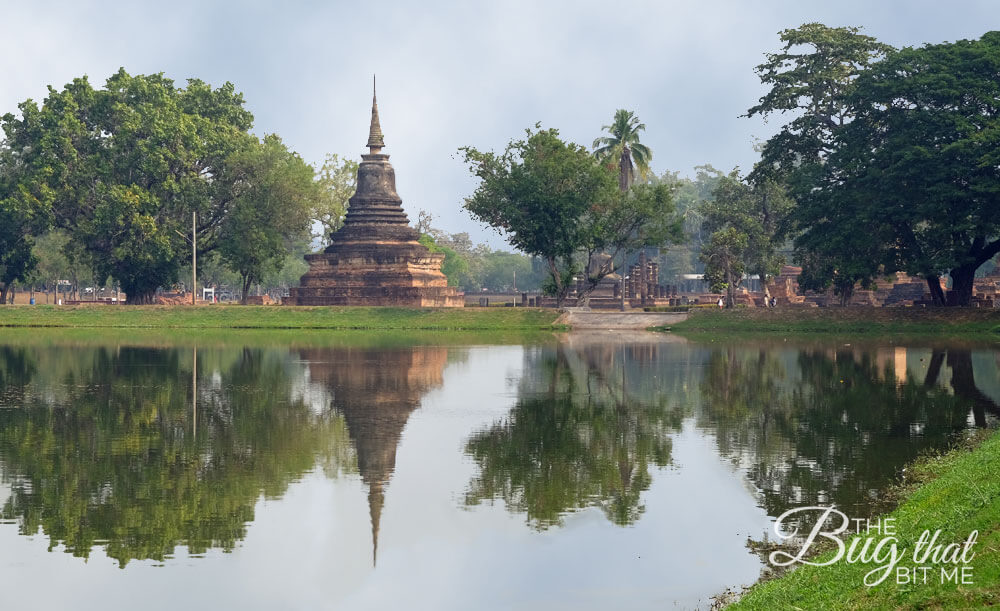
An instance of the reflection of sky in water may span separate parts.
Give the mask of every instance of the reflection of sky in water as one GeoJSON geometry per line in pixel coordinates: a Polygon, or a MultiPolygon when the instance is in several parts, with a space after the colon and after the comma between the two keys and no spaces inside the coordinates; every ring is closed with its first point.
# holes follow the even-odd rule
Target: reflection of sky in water
{"type": "MultiPolygon", "coordinates": [[[[758,405],[730,413],[712,392],[725,384],[709,376],[739,369],[744,377],[740,389],[758,389],[754,366],[758,350],[745,348],[728,355],[715,346],[665,345],[633,352],[621,372],[621,345],[568,344],[569,368],[578,379],[592,374],[615,381],[624,373],[625,387],[642,401],[665,393],[679,419],[663,432],[672,441],[669,467],[651,467],[652,483],[640,496],[646,511],[631,526],[616,526],[596,506],[565,514],[561,525],[538,530],[523,513],[509,511],[500,498],[465,507],[465,495],[481,466],[465,452],[470,436],[506,421],[526,388],[537,394],[545,378],[533,383],[525,367],[540,367],[555,348],[508,346],[450,348],[441,378],[405,378],[421,388],[420,406],[408,413],[381,511],[377,568],[372,568],[372,537],[368,487],[355,472],[331,479],[317,468],[289,486],[279,498],[259,499],[245,536],[229,554],[213,549],[191,559],[180,546],[161,568],[155,561],[133,561],[123,570],[96,545],[87,562],[66,553],[49,553],[47,535],[20,536],[12,523],[0,527],[0,587],[10,608],[179,608],[446,608],[691,608],[726,588],[755,580],[762,565],[745,547],[747,536],[759,538],[771,524],[757,491],[762,483],[788,486],[782,478],[797,465],[822,477],[826,455],[785,438],[774,443],[738,433],[756,420],[758,405]],[[595,358],[607,370],[587,373],[595,358]],[[755,475],[763,460],[773,473],[755,475]]],[[[301,401],[314,416],[345,390],[326,386],[319,368],[310,372],[308,359],[271,350],[264,362],[279,362],[288,375],[291,402],[301,401]]],[[[799,350],[784,346],[768,352],[770,366],[785,374],[773,380],[779,402],[790,410],[791,394],[807,376],[799,350]]],[[[872,372],[893,367],[922,382],[932,351],[912,348],[902,362],[892,348],[890,358],[871,353],[872,372]]],[[[232,358],[201,349],[201,391],[208,395],[225,391],[224,370],[232,358]]],[[[974,352],[975,380],[991,397],[998,386],[993,352],[974,352]]],[[[896,388],[879,372],[864,382],[877,391],[896,388]]],[[[948,395],[952,371],[945,365],[936,386],[948,395]]],[[[906,435],[923,435],[923,421],[906,422],[906,435]]],[[[835,362],[816,357],[811,375],[835,362]]],[[[357,352],[329,360],[358,364],[357,352]]],[[[182,349],[177,359],[182,368],[189,358],[182,349]]],[[[599,399],[603,391],[593,384],[588,391],[599,399]]],[[[9,495],[9,487],[0,483],[0,500],[9,495]]],[[[608,381],[607,395],[622,390],[608,381]]],[[[853,475],[837,471],[833,482],[853,475]]]]}

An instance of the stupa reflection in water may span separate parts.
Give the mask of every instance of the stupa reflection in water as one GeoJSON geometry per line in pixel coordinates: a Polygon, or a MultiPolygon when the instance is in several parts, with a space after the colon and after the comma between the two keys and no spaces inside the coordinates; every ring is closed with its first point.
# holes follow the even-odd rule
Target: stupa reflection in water
{"type": "Polygon", "coordinates": [[[307,361],[311,380],[321,383],[332,393],[333,408],[343,416],[357,457],[357,468],[363,482],[368,488],[368,499],[372,530],[373,564],[377,561],[378,535],[386,488],[395,468],[397,447],[411,413],[418,408],[424,395],[430,390],[442,384],[444,368],[448,358],[448,350],[444,348],[401,348],[385,349],[302,350],[300,357],[307,361]]]}

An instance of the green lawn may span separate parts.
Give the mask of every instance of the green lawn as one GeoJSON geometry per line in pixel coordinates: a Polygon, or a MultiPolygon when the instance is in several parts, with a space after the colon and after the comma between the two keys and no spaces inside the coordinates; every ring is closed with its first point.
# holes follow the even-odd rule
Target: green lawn
{"type": "Polygon", "coordinates": [[[687,335],[788,334],[878,335],[977,336],[981,339],[1000,339],[1000,310],[964,308],[885,308],[863,307],[835,308],[738,308],[730,310],[708,309],[692,309],[689,319],[672,325],[671,331],[687,335]]]}
{"type": "MultiPolygon", "coordinates": [[[[803,566],[779,578],[755,585],[743,598],[726,609],[931,609],[966,609],[990,607],[1000,604],[1000,434],[995,433],[974,450],[960,449],[939,457],[919,461],[911,467],[911,477],[920,483],[889,516],[895,519],[899,550],[908,549],[908,554],[897,566],[914,566],[913,553],[917,539],[925,531],[942,530],[938,543],[961,543],[974,531],[978,531],[978,540],[972,549],[975,554],[970,563],[972,585],[941,584],[940,563],[929,573],[928,584],[898,584],[894,575],[881,584],[869,588],[863,584],[864,575],[877,565],[841,561],[826,567],[803,566]]],[[[819,562],[831,557],[834,552],[827,552],[814,559],[819,562]]]]}
{"type": "Polygon", "coordinates": [[[228,306],[62,306],[39,305],[35,306],[0,306],[0,327],[147,328],[248,329],[333,329],[386,330],[466,330],[489,331],[560,329],[554,323],[559,313],[553,310],[530,308],[449,308],[331,307],[228,306]]]}

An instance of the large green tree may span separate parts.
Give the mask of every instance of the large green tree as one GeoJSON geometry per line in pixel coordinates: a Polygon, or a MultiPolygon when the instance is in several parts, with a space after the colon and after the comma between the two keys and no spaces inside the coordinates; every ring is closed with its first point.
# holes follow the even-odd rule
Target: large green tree
{"type": "Polygon", "coordinates": [[[230,156],[255,142],[248,133],[253,117],[243,106],[243,98],[229,82],[216,90],[200,80],[189,80],[186,87],[179,87],[161,74],[131,76],[122,69],[107,80],[105,89],[93,89],[86,77],[75,79],[60,91],[51,88],[41,107],[30,99],[19,106],[21,115],[6,114],[2,121],[9,147],[21,160],[17,189],[23,201],[34,200],[40,210],[51,208],[56,225],[66,230],[88,259],[100,280],[113,276],[127,292],[128,303],[149,303],[156,289],[176,281],[178,269],[190,258],[191,247],[185,237],[190,229],[192,213],[198,213],[199,252],[213,251],[232,198],[233,181],[225,165],[230,156]]]}
{"type": "Polygon", "coordinates": [[[475,192],[465,203],[465,208],[476,218],[500,232],[512,246],[528,254],[542,257],[548,266],[554,294],[560,306],[569,292],[572,277],[578,269],[575,265],[574,256],[588,238],[591,228],[587,218],[592,206],[607,206],[615,198],[617,189],[614,175],[605,167],[597,163],[584,147],[561,140],[556,129],[541,129],[536,124],[536,131],[527,130],[527,139],[511,141],[503,153],[481,152],[471,147],[461,148],[471,172],[481,181],[475,192]]]}
{"type": "Polygon", "coordinates": [[[771,88],[747,114],[748,118],[759,115],[767,120],[776,113],[791,113],[794,117],[781,127],[778,133],[763,144],[761,161],[755,166],[754,175],[778,173],[786,177],[801,165],[823,160],[832,150],[833,131],[851,121],[851,110],[844,97],[852,91],[859,74],[891,51],[891,47],[861,33],[858,27],[829,27],[819,23],[807,23],[797,28],[784,30],[778,34],[784,45],[780,51],[766,55],[766,61],[756,67],[761,83],[771,88]]]}
{"type": "Polygon", "coordinates": [[[331,243],[331,235],[341,227],[348,208],[348,200],[356,191],[358,164],[356,160],[341,158],[336,154],[329,154],[317,171],[317,180],[321,190],[313,208],[312,217],[320,226],[320,234],[317,236],[324,248],[331,243]]]}
{"type": "Polygon", "coordinates": [[[749,254],[748,249],[749,239],[746,233],[733,226],[726,226],[711,234],[708,244],[703,248],[700,258],[705,264],[704,278],[709,283],[710,289],[715,292],[726,292],[725,304],[728,309],[735,306],[735,293],[746,272],[746,260],[749,254]]]}
{"type": "Polygon", "coordinates": [[[645,179],[649,172],[649,165],[652,155],[650,149],[641,143],[639,132],[645,130],[645,124],[640,123],[634,112],[623,109],[617,109],[612,124],[603,126],[601,130],[609,132],[609,136],[599,137],[593,141],[594,155],[603,163],[617,164],[619,179],[619,188],[623,191],[627,191],[635,181],[637,172],[639,178],[645,179]]]}
{"type": "Polygon", "coordinates": [[[976,270],[1000,251],[1000,32],[990,32],[980,39],[903,49],[871,68],[859,78],[847,100],[856,119],[838,131],[835,150],[816,174],[807,203],[799,214],[808,240],[818,227],[822,231],[832,205],[846,205],[850,224],[834,227],[840,231],[854,231],[863,226],[866,235],[894,247],[885,254],[885,272],[902,271],[925,276],[936,301],[956,305],[970,304],[976,270]],[[946,272],[951,278],[952,288],[945,300],[938,278],[946,272]]]}
{"type": "Polygon", "coordinates": [[[33,235],[42,231],[50,222],[50,209],[48,198],[38,199],[18,184],[18,176],[23,170],[24,163],[20,156],[11,149],[8,143],[0,141],[0,305],[6,304],[8,293],[13,283],[27,278],[34,268],[37,260],[33,253],[33,235]]]}
{"type": "Polygon", "coordinates": [[[475,217],[502,233],[511,245],[527,254],[543,258],[549,269],[549,288],[561,307],[572,286],[572,277],[583,270],[588,270],[584,299],[603,278],[614,270],[610,263],[620,251],[681,239],[680,221],[674,214],[670,187],[666,185],[647,186],[623,193],[617,187],[614,173],[594,158],[581,146],[561,140],[555,129],[528,131],[526,139],[511,142],[503,153],[482,152],[470,147],[461,148],[472,173],[481,180],[476,192],[466,200],[465,208],[475,217]],[[613,256],[601,265],[592,265],[596,255],[606,251],[613,256]]]}
{"type": "Polygon", "coordinates": [[[241,276],[242,303],[246,303],[252,283],[261,281],[265,275],[279,270],[293,241],[308,236],[311,212],[319,198],[319,185],[313,180],[314,170],[296,154],[289,151],[277,136],[269,135],[260,143],[236,153],[227,160],[229,175],[234,180],[233,199],[229,205],[229,210],[220,227],[219,253],[223,261],[241,276]]]}
{"type": "Polygon", "coordinates": [[[741,279],[730,272],[734,269],[729,262],[729,255],[738,251],[742,260],[738,268],[750,275],[758,275],[763,286],[766,298],[770,297],[767,287],[767,281],[777,275],[785,259],[779,250],[786,239],[789,227],[787,218],[793,206],[780,183],[766,177],[758,177],[756,181],[744,180],[736,170],[719,180],[712,197],[702,205],[705,231],[711,234],[705,262],[707,276],[719,279],[716,285],[726,284],[729,305],[732,305],[733,292],[741,279]],[[723,229],[731,229],[731,233],[719,234],[723,229]],[[736,250],[739,244],[746,244],[736,250]]]}
{"type": "MultiPolygon", "coordinates": [[[[792,199],[798,204],[813,197],[816,178],[835,146],[835,134],[855,118],[846,97],[854,90],[858,76],[892,51],[892,47],[861,33],[858,27],[831,27],[818,23],[806,23],[799,27],[782,31],[779,35],[784,46],[777,52],[766,55],[766,61],[755,68],[761,82],[770,88],[746,114],[768,119],[777,114],[793,117],[762,145],[760,160],[748,178],[753,184],[776,180],[785,184],[792,199]]],[[[874,257],[874,245],[866,242],[861,248],[843,220],[835,220],[847,204],[839,201],[825,203],[829,213],[822,230],[797,242],[796,258],[803,267],[802,286],[823,291],[832,284],[843,299],[849,300],[855,282],[866,284],[879,273],[884,257],[874,257]]],[[[801,217],[791,212],[793,222],[801,217]]]]}

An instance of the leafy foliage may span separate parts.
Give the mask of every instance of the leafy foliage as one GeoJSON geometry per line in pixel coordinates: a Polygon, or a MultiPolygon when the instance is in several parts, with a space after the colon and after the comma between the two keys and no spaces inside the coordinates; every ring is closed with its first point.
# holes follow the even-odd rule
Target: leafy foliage
{"type": "MultiPolygon", "coordinates": [[[[624,193],[616,188],[614,175],[577,144],[563,142],[555,129],[527,131],[528,139],[510,142],[503,154],[483,153],[471,147],[461,149],[471,170],[481,181],[473,196],[466,200],[465,208],[474,216],[502,233],[511,245],[525,253],[542,258],[549,268],[549,283],[560,306],[570,289],[569,277],[584,269],[593,270],[594,256],[605,251],[613,257],[622,250],[658,244],[680,238],[680,221],[674,214],[670,188],[665,185],[649,186],[624,193]]],[[[587,277],[590,290],[613,269],[605,264],[587,277]]]]}
{"type": "Polygon", "coordinates": [[[703,253],[703,260],[706,264],[706,277],[715,288],[725,287],[731,305],[734,290],[739,284],[743,274],[758,275],[765,286],[768,279],[778,274],[785,258],[778,251],[786,237],[788,229],[788,215],[793,206],[779,183],[767,178],[758,178],[756,182],[745,182],[736,170],[719,180],[713,194],[713,199],[703,203],[704,229],[712,234],[707,248],[703,253]],[[739,264],[734,266],[733,257],[740,257],[739,264]]]}
{"type": "Polygon", "coordinates": [[[755,169],[753,178],[777,172],[781,174],[792,172],[799,164],[820,161],[830,152],[834,129],[847,123],[853,118],[844,97],[853,89],[855,81],[860,73],[891,51],[892,47],[860,33],[860,28],[850,27],[832,28],[819,23],[808,23],[796,28],[782,31],[779,35],[784,45],[780,52],[766,55],[767,61],[755,69],[762,83],[772,87],[745,116],[762,115],[765,119],[775,113],[793,113],[798,115],[763,145],[762,159],[755,169]]]}
{"type": "Polygon", "coordinates": [[[594,154],[601,163],[609,164],[613,167],[616,163],[619,176],[619,186],[622,191],[626,191],[636,181],[636,170],[638,170],[638,179],[645,180],[649,174],[649,165],[652,155],[651,150],[639,142],[639,132],[645,130],[645,124],[640,123],[634,112],[619,108],[615,114],[612,124],[603,126],[601,130],[609,132],[610,136],[599,137],[593,141],[594,154]]]}
{"type": "Polygon", "coordinates": [[[190,80],[186,88],[179,88],[161,74],[132,76],[121,70],[106,81],[106,89],[94,90],[85,77],[73,80],[61,92],[51,88],[41,108],[30,99],[20,105],[21,118],[6,114],[2,121],[9,147],[19,158],[17,188],[19,201],[28,202],[41,214],[50,209],[56,225],[66,230],[100,278],[113,277],[125,288],[130,304],[147,302],[157,287],[172,284],[181,265],[190,258],[190,247],[179,233],[186,233],[193,211],[199,215],[200,251],[213,250],[233,195],[231,177],[226,173],[227,158],[255,141],[248,133],[253,116],[243,108],[243,100],[230,83],[214,90],[200,80],[190,80]]]}
{"type": "Polygon", "coordinates": [[[318,198],[319,186],[313,179],[313,169],[295,154],[288,151],[277,136],[271,135],[263,141],[233,155],[228,161],[229,171],[234,180],[234,198],[220,229],[220,241],[219,250],[222,260],[241,275],[244,304],[252,283],[263,278],[265,274],[277,272],[283,263],[291,241],[308,235],[310,215],[318,198]]]}
{"type": "Polygon", "coordinates": [[[854,251],[840,258],[860,264],[837,266],[871,273],[873,261],[886,273],[901,271],[925,276],[937,301],[943,302],[937,277],[947,271],[953,281],[948,304],[969,305],[976,268],[1000,252],[1000,105],[1000,34],[993,32],[976,41],[962,41],[897,51],[862,74],[846,99],[854,121],[836,129],[833,149],[825,164],[804,167],[803,172],[812,188],[801,196],[798,219],[804,231],[797,243],[803,248],[822,253],[823,242],[854,251]],[[841,236],[864,226],[863,236],[841,236]]]}
{"type": "Polygon", "coordinates": [[[356,190],[358,162],[352,159],[342,159],[336,154],[329,154],[317,172],[317,178],[320,188],[320,195],[315,201],[311,217],[321,225],[321,233],[317,235],[323,247],[329,246],[332,234],[341,227],[348,208],[348,200],[356,190]]]}

